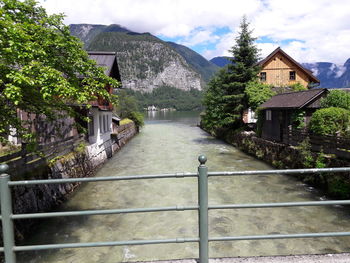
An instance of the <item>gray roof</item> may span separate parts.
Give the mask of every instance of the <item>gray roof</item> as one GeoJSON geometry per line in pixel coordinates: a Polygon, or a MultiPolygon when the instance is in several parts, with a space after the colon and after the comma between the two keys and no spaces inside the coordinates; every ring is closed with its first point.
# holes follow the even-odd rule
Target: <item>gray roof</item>
{"type": "Polygon", "coordinates": [[[314,102],[318,99],[322,97],[327,91],[327,89],[326,89],[316,88],[318,89],[313,89],[305,91],[286,93],[279,94],[272,97],[272,98],[261,105],[260,104],[260,108],[267,109],[300,109],[304,107],[306,107],[314,102]]]}
{"type": "Polygon", "coordinates": [[[89,57],[90,59],[95,60],[98,66],[105,67],[105,73],[107,76],[111,76],[113,67],[116,62],[116,53],[114,52],[110,52],[92,51],[88,51],[89,57]]]}

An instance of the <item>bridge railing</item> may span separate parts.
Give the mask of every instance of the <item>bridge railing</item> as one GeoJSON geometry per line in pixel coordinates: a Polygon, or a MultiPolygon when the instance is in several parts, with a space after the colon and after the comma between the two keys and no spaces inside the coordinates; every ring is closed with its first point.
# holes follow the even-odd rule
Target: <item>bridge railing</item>
{"type": "Polygon", "coordinates": [[[271,175],[311,173],[346,172],[350,172],[350,167],[336,168],[310,169],[299,169],[248,171],[222,172],[212,172],[208,173],[208,169],[205,164],[207,160],[203,155],[198,158],[200,164],[198,168],[198,173],[180,173],[153,175],[121,176],[104,177],[57,179],[18,181],[11,181],[9,175],[5,173],[8,169],[8,165],[0,165],[0,182],[1,214],[0,218],[2,222],[3,238],[4,247],[0,247],[0,252],[4,252],[6,263],[16,263],[16,252],[23,251],[72,248],[115,246],[178,243],[190,242],[199,244],[199,259],[200,263],[208,263],[209,257],[209,242],[218,241],[254,240],[269,239],[310,238],[323,237],[329,237],[350,236],[350,232],[334,232],[312,233],[285,234],[242,236],[209,237],[208,232],[208,211],[216,209],[236,209],[259,208],[289,207],[302,206],[316,206],[345,205],[350,204],[350,200],[293,202],[276,203],[238,204],[214,205],[208,205],[208,177],[229,176],[271,175]],[[117,181],[128,180],[166,179],[167,178],[183,178],[185,177],[194,177],[198,178],[198,205],[194,206],[181,206],[146,208],[94,210],[22,214],[13,214],[12,205],[11,187],[16,186],[25,186],[43,184],[55,184],[85,182],[117,181]],[[120,241],[77,243],[35,245],[17,246],[15,243],[13,221],[20,219],[76,216],[136,213],[143,213],[167,211],[183,211],[186,210],[198,210],[199,233],[199,237],[187,238],[179,238],[155,240],[138,240],[120,241]]]}

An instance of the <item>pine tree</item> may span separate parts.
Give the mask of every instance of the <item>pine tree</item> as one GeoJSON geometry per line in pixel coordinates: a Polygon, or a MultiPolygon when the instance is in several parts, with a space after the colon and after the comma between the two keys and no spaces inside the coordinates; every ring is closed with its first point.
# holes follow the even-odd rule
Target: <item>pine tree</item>
{"type": "Polygon", "coordinates": [[[257,78],[259,68],[257,64],[259,57],[259,51],[254,42],[257,39],[252,37],[252,32],[249,28],[249,24],[245,16],[244,16],[240,25],[240,31],[235,44],[230,51],[233,56],[232,63],[228,65],[227,74],[226,78],[227,82],[223,84],[222,88],[224,91],[224,107],[225,115],[223,122],[224,126],[235,128],[242,126],[243,123],[242,118],[244,110],[248,108],[248,99],[245,90],[249,82],[257,78]]]}

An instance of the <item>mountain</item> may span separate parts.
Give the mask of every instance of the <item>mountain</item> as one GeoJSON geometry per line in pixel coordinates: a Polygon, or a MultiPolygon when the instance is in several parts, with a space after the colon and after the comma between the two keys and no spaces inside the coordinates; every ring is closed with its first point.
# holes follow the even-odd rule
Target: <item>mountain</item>
{"type": "Polygon", "coordinates": [[[186,61],[186,62],[190,65],[199,73],[200,73],[203,78],[205,82],[208,82],[211,78],[219,69],[219,67],[194,51],[187,47],[173,42],[167,42],[170,46],[176,50],[186,61]]]}
{"type": "Polygon", "coordinates": [[[304,67],[312,71],[315,76],[319,79],[321,83],[319,87],[322,88],[350,88],[350,58],[342,65],[337,65],[333,63],[327,62],[305,63],[301,63],[304,67]]]}
{"type": "Polygon", "coordinates": [[[223,67],[232,62],[228,59],[230,59],[229,57],[219,56],[220,57],[215,57],[210,60],[210,62],[211,62],[219,67],[223,67]]]}
{"type": "Polygon", "coordinates": [[[84,44],[86,48],[90,43],[96,36],[102,32],[132,32],[127,29],[119,25],[114,24],[109,26],[103,25],[80,24],[79,24],[71,24],[70,27],[71,34],[79,38],[84,44]]]}
{"type": "Polygon", "coordinates": [[[195,55],[182,46],[168,43],[163,41],[149,33],[139,33],[133,32],[119,25],[112,25],[108,26],[102,25],[76,24],[70,26],[72,35],[79,38],[84,42],[85,50],[98,51],[112,51],[116,52],[123,87],[150,93],[154,88],[166,86],[186,90],[194,89],[201,90],[210,71],[205,63],[201,66],[202,61],[195,55]],[[194,61],[190,63],[190,57],[195,57],[194,61]]]}

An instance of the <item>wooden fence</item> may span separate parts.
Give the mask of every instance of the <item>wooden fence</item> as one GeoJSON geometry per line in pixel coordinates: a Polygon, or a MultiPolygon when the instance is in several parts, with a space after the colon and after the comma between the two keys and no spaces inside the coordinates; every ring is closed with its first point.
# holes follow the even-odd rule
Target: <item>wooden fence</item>
{"type": "Polygon", "coordinates": [[[63,155],[68,153],[72,151],[82,140],[82,139],[77,136],[73,136],[60,141],[50,143],[38,146],[35,152],[27,152],[25,145],[23,144],[21,150],[17,152],[7,155],[0,157],[0,163],[4,163],[8,164],[10,168],[10,172],[17,174],[16,170],[20,170],[20,173],[31,170],[40,166],[44,164],[48,161],[59,155],[63,155]]]}
{"type": "Polygon", "coordinates": [[[342,158],[350,159],[350,138],[345,138],[338,136],[319,136],[311,134],[305,131],[297,130],[283,130],[283,143],[290,145],[297,146],[308,137],[310,141],[312,151],[319,151],[322,149],[324,153],[330,154],[334,154],[339,157],[342,158]]]}

